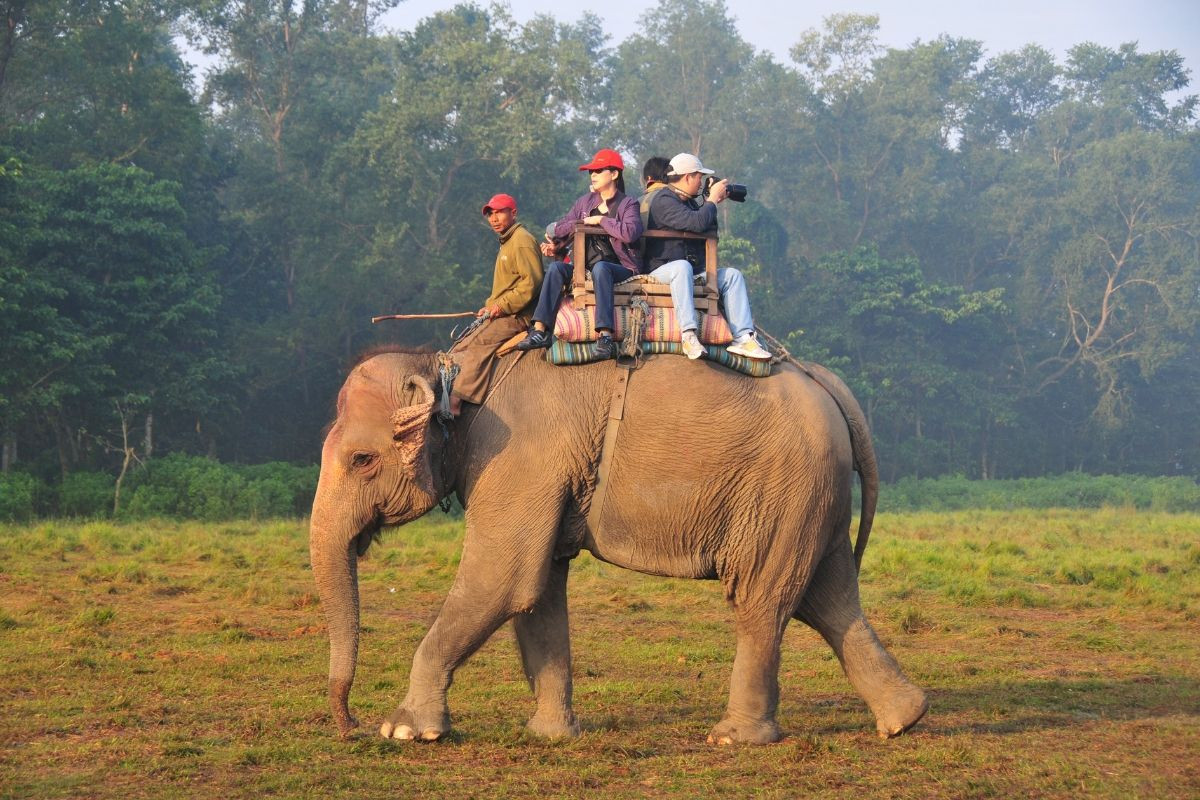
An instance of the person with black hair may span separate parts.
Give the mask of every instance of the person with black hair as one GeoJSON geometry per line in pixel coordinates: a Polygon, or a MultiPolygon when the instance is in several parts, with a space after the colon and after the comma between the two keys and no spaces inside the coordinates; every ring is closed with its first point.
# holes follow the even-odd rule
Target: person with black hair
{"type": "MultiPolygon", "coordinates": [[[[601,226],[607,235],[586,237],[586,253],[573,253],[573,259],[584,259],[585,267],[591,272],[596,302],[595,325],[598,336],[592,354],[598,358],[614,358],[617,354],[617,346],[612,337],[614,325],[614,285],[641,272],[641,261],[636,244],[644,229],[637,203],[625,194],[623,158],[615,150],[601,149],[590,162],[578,168],[589,173],[590,191],[578,199],[566,215],[549,227],[540,251],[547,257],[562,256],[573,237],[576,223],[601,226]]],[[[521,351],[551,346],[554,322],[563,290],[573,271],[572,265],[558,259],[547,269],[528,336],[516,346],[521,351]]]]}
{"type": "Polygon", "coordinates": [[[652,156],[646,160],[643,166],[642,175],[644,192],[639,202],[640,215],[644,229],[648,229],[648,219],[650,204],[655,194],[663,189],[667,188],[667,173],[670,168],[670,163],[667,158],[659,156],[652,156]]]}

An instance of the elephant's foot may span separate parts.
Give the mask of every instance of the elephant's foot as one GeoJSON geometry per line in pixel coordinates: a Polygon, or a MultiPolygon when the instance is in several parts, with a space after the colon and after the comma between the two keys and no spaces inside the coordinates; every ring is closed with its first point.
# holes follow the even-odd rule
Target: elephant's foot
{"type": "Polygon", "coordinates": [[[336,721],[340,737],[344,739],[349,738],[352,733],[359,727],[359,721],[347,712],[343,715],[339,715],[336,721]]]}
{"type": "Polygon", "coordinates": [[[710,732],[707,738],[708,744],[729,745],[737,743],[756,744],[770,744],[778,741],[784,737],[782,731],[776,723],[772,720],[738,721],[727,717],[715,726],[710,732]]]}
{"type": "Polygon", "coordinates": [[[875,714],[878,734],[882,738],[887,739],[901,735],[913,727],[928,711],[929,703],[924,691],[912,684],[908,684],[889,697],[886,701],[872,704],[872,710],[875,714]]]}
{"type": "Polygon", "coordinates": [[[403,740],[436,741],[449,732],[450,722],[448,713],[428,715],[419,715],[408,709],[401,706],[382,723],[379,734],[384,738],[403,740]]]}
{"type": "Polygon", "coordinates": [[[529,731],[539,736],[553,739],[560,738],[574,738],[579,736],[581,732],[580,726],[573,712],[568,709],[565,714],[561,711],[550,713],[544,713],[540,712],[528,721],[526,727],[529,731]]]}

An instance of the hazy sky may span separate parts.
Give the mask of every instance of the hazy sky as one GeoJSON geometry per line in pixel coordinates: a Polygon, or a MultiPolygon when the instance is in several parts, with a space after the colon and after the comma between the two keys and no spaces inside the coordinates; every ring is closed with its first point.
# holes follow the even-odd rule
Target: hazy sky
{"type": "MultiPolygon", "coordinates": [[[[726,1],[742,37],[756,48],[771,51],[781,62],[788,62],[788,50],[806,29],[821,27],[823,17],[836,13],[868,13],[880,16],[880,39],[885,46],[905,47],[916,39],[929,40],[943,33],[982,41],[988,55],[1014,50],[1028,43],[1038,43],[1061,57],[1070,46],[1089,40],[1112,48],[1126,41],[1139,41],[1141,51],[1177,50],[1191,71],[1193,93],[1200,83],[1200,0],[1075,0],[995,0],[985,3],[968,0],[857,0],[839,3],[826,0],[761,0],[754,2],[726,1]]],[[[613,45],[637,30],[638,17],[657,4],[651,0],[606,0],[593,6],[550,0],[511,0],[514,17],[522,22],[539,13],[549,14],[563,21],[575,21],[588,9],[606,22],[613,45]]],[[[383,18],[384,25],[394,30],[409,30],[421,19],[456,4],[450,0],[405,0],[383,18]]]]}

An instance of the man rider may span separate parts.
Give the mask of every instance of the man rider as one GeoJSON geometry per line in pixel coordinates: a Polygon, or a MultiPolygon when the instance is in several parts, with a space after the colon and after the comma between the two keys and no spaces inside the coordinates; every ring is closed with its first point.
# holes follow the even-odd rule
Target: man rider
{"type": "MultiPolygon", "coordinates": [[[[655,193],[650,201],[646,226],[647,230],[671,230],[705,234],[717,232],[717,205],[726,198],[728,180],[713,182],[706,197],[701,197],[705,176],[712,174],[694,154],[680,153],[670,160],[666,176],[667,188],[655,193]]],[[[646,237],[644,253],[649,275],[658,281],[670,285],[673,304],[680,327],[683,350],[689,359],[698,359],[706,352],[696,335],[697,322],[693,296],[693,277],[704,272],[704,242],[696,239],[665,239],[646,237]]],[[[772,356],[757,340],[744,278],[738,269],[721,267],[717,272],[718,290],[726,318],[735,337],[727,349],[732,353],[756,360],[768,360],[772,356]]]]}
{"type": "Polygon", "coordinates": [[[527,330],[543,279],[543,265],[537,240],[517,219],[517,203],[511,195],[501,193],[493,196],[482,208],[488,224],[498,236],[500,245],[494,266],[492,292],[475,316],[484,320],[481,325],[453,346],[451,354],[460,368],[451,393],[451,410],[457,417],[463,401],[480,404],[486,395],[497,351],[506,342],[527,330]]]}

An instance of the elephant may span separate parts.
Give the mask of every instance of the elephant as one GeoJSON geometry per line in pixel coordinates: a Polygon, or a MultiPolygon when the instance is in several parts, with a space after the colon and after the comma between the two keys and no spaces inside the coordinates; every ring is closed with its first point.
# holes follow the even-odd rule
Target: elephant
{"type": "Polygon", "coordinates": [[[747,377],[709,362],[658,354],[628,372],[624,411],[607,468],[606,496],[598,522],[590,519],[614,387],[627,373],[610,362],[558,367],[535,355],[505,357],[483,406],[470,406],[443,430],[436,414],[439,380],[437,354],[393,349],[366,357],[352,368],[337,397],[336,416],[324,440],[310,529],[310,560],[330,638],[328,701],[343,738],[359,725],[348,708],[359,644],[358,562],[382,528],[414,520],[455,494],[466,511],[460,565],[447,598],[413,656],[407,695],[378,730],[384,738],[437,741],[451,729],[447,695],[456,669],[510,618],[523,667],[537,704],[526,728],[545,737],[577,737],[581,729],[572,707],[572,668],[566,588],[570,561],[583,549],[607,563],[654,575],[719,581],[735,621],[736,643],[727,707],[707,738],[713,744],[774,743],[784,735],[776,720],[781,639],[792,617],[814,628],[832,648],[851,684],[873,712],[880,737],[893,737],[910,729],[927,712],[926,694],[909,680],[864,617],[858,594],[858,566],[873,520],[878,484],[876,461],[862,410],[840,378],[815,364],[781,363],[766,377],[747,377]],[[862,503],[856,548],[850,546],[852,472],[858,471],[862,482],[862,503]]]}

